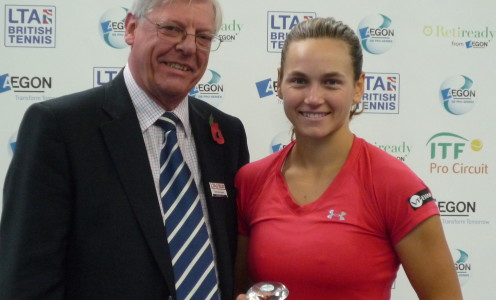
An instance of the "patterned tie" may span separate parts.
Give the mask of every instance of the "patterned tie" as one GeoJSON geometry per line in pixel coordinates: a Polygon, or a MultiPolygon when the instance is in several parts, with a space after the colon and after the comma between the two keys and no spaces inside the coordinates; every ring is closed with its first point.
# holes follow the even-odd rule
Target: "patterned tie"
{"type": "Polygon", "coordinates": [[[160,178],[159,182],[161,199],[164,213],[163,220],[165,224],[175,279],[176,294],[178,300],[189,299],[220,299],[218,288],[216,272],[213,259],[213,254],[201,206],[200,199],[193,177],[187,165],[184,160],[178,145],[176,130],[176,123],[181,122],[172,112],[166,112],[154,123],[164,129],[164,142],[160,156],[160,178]]]}

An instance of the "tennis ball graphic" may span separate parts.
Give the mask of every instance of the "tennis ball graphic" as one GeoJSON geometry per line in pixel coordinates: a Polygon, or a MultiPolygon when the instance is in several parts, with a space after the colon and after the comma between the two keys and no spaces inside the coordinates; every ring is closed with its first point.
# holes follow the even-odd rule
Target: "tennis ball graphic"
{"type": "Polygon", "coordinates": [[[483,146],[483,142],[482,141],[478,139],[475,139],[471,141],[471,148],[472,150],[477,152],[478,151],[482,150],[483,146]]]}

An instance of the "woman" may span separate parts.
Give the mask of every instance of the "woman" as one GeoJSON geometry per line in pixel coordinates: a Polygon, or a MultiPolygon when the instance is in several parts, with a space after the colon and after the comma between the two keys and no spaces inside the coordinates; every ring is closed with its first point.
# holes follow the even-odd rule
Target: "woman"
{"type": "MultiPolygon", "coordinates": [[[[401,263],[419,299],[462,299],[461,291],[451,255],[443,232],[437,207],[428,187],[402,162],[356,136],[350,130],[349,123],[363,94],[365,76],[362,72],[362,53],[358,38],[348,26],[331,18],[315,18],[296,25],[287,37],[282,53],[278,79],[278,96],[283,100],[285,113],[293,126],[296,139],[284,149],[268,157],[245,166],[237,175],[239,222],[239,244],[236,279],[238,291],[243,294],[254,281],[280,281],[289,288],[289,299],[390,299],[392,286],[401,263]]],[[[244,294],[236,299],[246,299],[244,294]]]]}

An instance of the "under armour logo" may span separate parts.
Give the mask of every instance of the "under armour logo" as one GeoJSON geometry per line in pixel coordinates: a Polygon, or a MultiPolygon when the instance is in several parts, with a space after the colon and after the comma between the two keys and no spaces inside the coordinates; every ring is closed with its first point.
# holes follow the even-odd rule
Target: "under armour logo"
{"type": "Polygon", "coordinates": [[[336,214],[335,215],[334,210],[330,210],[329,213],[328,218],[331,219],[336,216],[337,218],[338,216],[340,221],[341,221],[345,220],[344,216],[346,215],[346,212],[342,211],[340,214],[336,214]]]}

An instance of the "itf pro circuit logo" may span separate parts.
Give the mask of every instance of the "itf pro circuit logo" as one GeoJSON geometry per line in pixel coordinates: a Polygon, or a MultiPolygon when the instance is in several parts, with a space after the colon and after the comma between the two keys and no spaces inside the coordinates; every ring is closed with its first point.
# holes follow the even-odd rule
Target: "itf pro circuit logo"
{"type": "Polygon", "coordinates": [[[189,96],[191,96],[202,100],[214,106],[219,106],[223,99],[224,86],[221,82],[221,75],[217,72],[208,68],[208,72],[206,72],[198,84],[189,92],[189,96]]]}
{"type": "Polygon", "coordinates": [[[478,163],[468,162],[469,156],[476,157],[476,153],[483,150],[483,142],[479,139],[468,140],[467,138],[453,133],[444,132],[433,135],[427,142],[426,145],[430,150],[430,156],[431,162],[429,168],[431,174],[477,175],[488,175],[488,163],[478,163]],[[473,152],[471,156],[470,149],[473,152]]]}
{"type": "Polygon", "coordinates": [[[372,54],[382,54],[386,52],[392,48],[395,34],[391,19],[384,15],[380,14],[376,14],[365,17],[359,24],[358,30],[362,45],[363,48],[368,52],[372,54]]]}
{"type": "Polygon", "coordinates": [[[281,52],[286,38],[290,30],[300,22],[304,20],[310,19],[316,17],[316,13],[312,12],[272,12],[270,10],[267,14],[267,51],[276,53],[277,52],[281,52]]]}
{"type": "Polygon", "coordinates": [[[397,73],[367,73],[365,77],[365,91],[359,106],[358,110],[367,113],[398,114],[399,112],[400,75],[397,73]]]}
{"type": "Polygon", "coordinates": [[[19,47],[42,48],[55,48],[56,36],[56,11],[55,6],[37,6],[15,5],[5,5],[5,22],[4,43],[6,47],[19,47]]]}
{"type": "Polygon", "coordinates": [[[475,105],[476,101],[476,92],[473,88],[473,80],[466,76],[462,75],[457,75],[449,78],[445,80],[442,84],[440,88],[440,99],[442,104],[446,111],[452,114],[457,115],[462,115],[467,113],[472,110],[475,105]]]}
{"type": "Polygon", "coordinates": [[[124,39],[125,31],[125,20],[128,10],[127,8],[117,7],[108,10],[101,16],[99,30],[100,28],[100,33],[104,40],[106,44],[113,48],[120,49],[125,48],[127,45],[124,39]]]}

